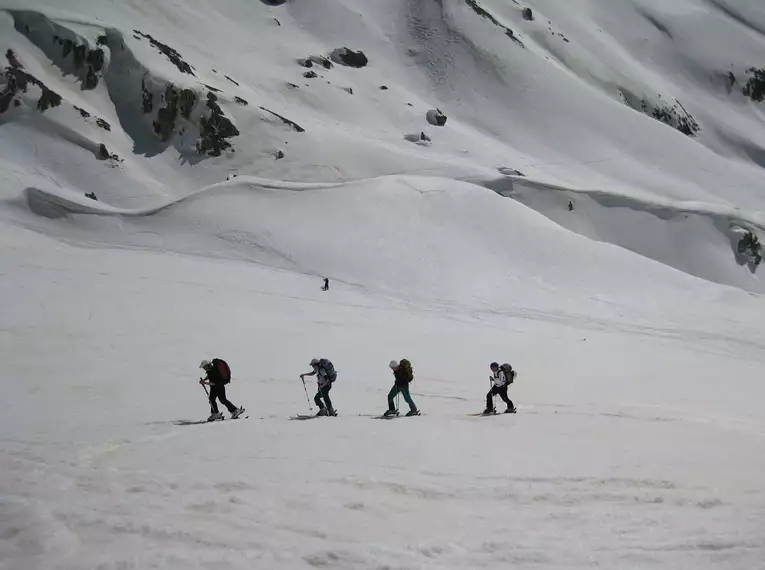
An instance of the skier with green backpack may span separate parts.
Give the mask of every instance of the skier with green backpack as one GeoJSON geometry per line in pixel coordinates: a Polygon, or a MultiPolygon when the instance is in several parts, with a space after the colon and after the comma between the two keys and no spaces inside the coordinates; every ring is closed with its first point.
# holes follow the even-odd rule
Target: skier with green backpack
{"type": "Polygon", "coordinates": [[[385,417],[396,416],[399,412],[395,405],[394,400],[399,393],[403,395],[405,402],[410,406],[410,411],[405,414],[409,416],[421,415],[412,399],[409,390],[409,385],[414,379],[412,366],[410,361],[406,359],[398,361],[393,360],[388,364],[393,372],[395,380],[394,385],[388,395],[388,410],[382,415],[385,417]]]}

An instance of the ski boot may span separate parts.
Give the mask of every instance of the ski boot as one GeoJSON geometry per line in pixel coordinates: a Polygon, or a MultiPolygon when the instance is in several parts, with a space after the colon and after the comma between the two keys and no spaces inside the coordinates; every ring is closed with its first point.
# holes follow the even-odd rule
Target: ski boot
{"type": "Polygon", "coordinates": [[[332,408],[329,408],[327,411],[327,415],[331,417],[333,417],[337,416],[337,412],[332,408]]]}
{"type": "Polygon", "coordinates": [[[240,407],[231,413],[231,419],[236,419],[240,417],[245,411],[244,407],[240,407]]]}
{"type": "Polygon", "coordinates": [[[411,410],[406,413],[406,417],[408,417],[420,415],[420,411],[416,409],[415,410],[411,410]]]}
{"type": "Polygon", "coordinates": [[[223,413],[219,412],[213,412],[208,418],[207,420],[208,422],[225,420],[224,419],[223,413]]]}
{"type": "Polygon", "coordinates": [[[504,413],[516,413],[517,409],[514,407],[508,407],[504,413]]]}
{"type": "Polygon", "coordinates": [[[398,411],[394,409],[389,409],[384,412],[383,417],[392,417],[390,416],[398,415],[398,411]]]}
{"type": "Polygon", "coordinates": [[[496,413],[496,409],[494,408],[487,408],[481,413],[484,415],[492,415],[496,413]]]}
{"type": "Polygon", "coordinates": [[[327,416],[328,414],[328,412],[326,408],[321,408],[316,415],[317,416],[327,416]]]}

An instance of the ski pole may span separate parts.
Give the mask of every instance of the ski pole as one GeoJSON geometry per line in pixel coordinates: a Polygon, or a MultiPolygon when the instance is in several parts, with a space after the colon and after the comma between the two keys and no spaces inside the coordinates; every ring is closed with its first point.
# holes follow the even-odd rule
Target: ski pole
{"type": "Polygon", "coordinates": [[[304,378],[301,377],[301,380],[303,384],[306,397],[309,407],[309,411],[312,412],[312,407],[310,403],[310,399],[307,392],[307,389],[304,378]]]}
{"type": "Polygon", "coordinates": [[[397,392],[396,401],[396,412],[398,413],[400,408],[399,407],[399,400],[400,392],[401,391],[397,392]]]}

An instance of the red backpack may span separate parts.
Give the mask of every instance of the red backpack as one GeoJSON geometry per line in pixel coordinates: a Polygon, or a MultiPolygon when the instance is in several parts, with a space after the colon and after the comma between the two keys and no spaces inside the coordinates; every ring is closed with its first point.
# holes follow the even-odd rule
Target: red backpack
{"type": "Polygon", "coordinates": [[[217,372],[224,385],[228,384],[231,380],[231,373],[230,368],[226,361],[221,359],[215,358],[212,361],[212,365],[217,372]]]}

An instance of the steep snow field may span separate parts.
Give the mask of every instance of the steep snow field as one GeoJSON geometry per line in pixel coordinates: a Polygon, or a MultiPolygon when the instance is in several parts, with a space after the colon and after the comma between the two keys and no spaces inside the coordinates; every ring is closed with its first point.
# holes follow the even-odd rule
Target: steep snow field
{"type": "Polygon", "coordinates": [[[741,237],[765,233],[765,122],[754,79],[765,58],[765,11],[755,0],[580,0],[576,2],[492,0],[349,0],[227,1],[0,0],[0,294],[0,387],[0,569],[292,568],[765,568],[764,281],[752,258],[738,252],[741,237]],[[196,364],[217,355],[234,370],[228,397],[248,409],[249,419],[197,425],[209,412],[196,364]],[[299,374],[322,355],[333,360],[340,374],[332,393],[340,417],[291,422],[290,415],[310,412],[299,374]],[[392,380],[386,363],[406,356],[415,364],[413,394],[423,416],[379,421],[392,380]],[[521,374],[510,390],[519,414],[481,418],[491,360],[510,361],[521,374]],[[359,68],[342,65],[336,48],[363,50],[369,64],[359,68]],[[448,117],[441,127],[427,120],[435,108],[448,117]]]}

